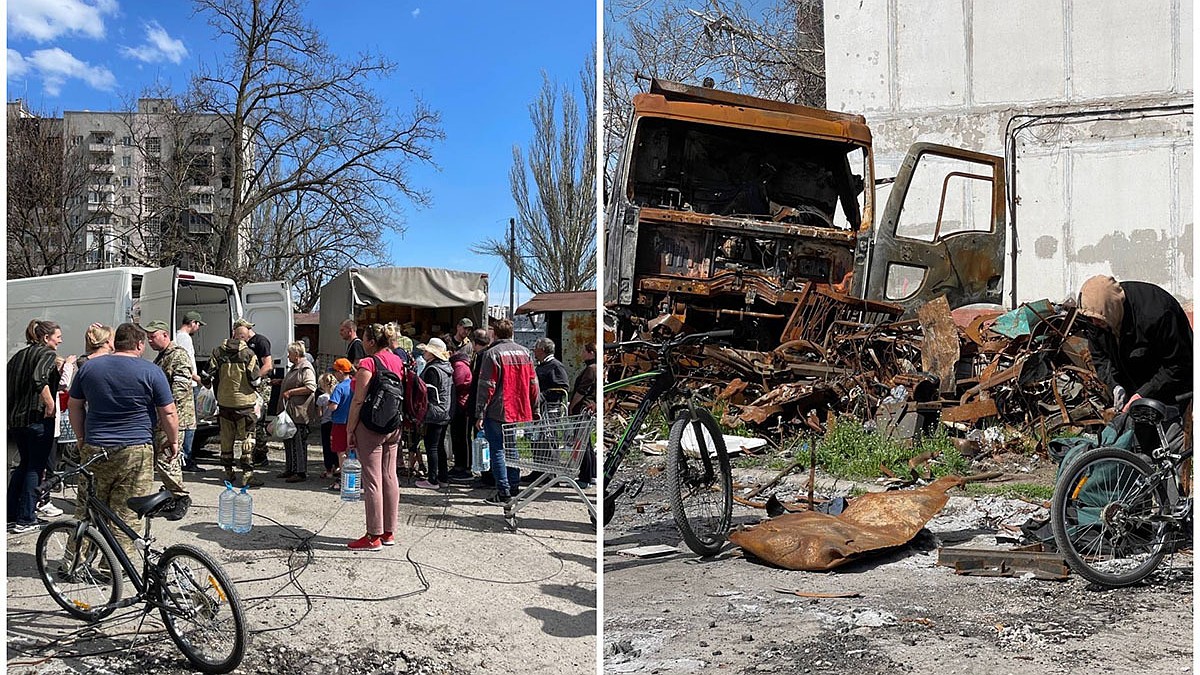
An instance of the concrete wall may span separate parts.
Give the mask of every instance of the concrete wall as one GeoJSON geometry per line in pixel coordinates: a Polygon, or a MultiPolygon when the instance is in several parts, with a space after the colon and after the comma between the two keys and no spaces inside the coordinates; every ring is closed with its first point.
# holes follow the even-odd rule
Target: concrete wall
{"type": "Polygon", "coordinates": [[[1017,302],[1043,298],[1062,300],[1091,275],[1101,273],[1159,283],[1185,302],[1193,298],[1192,227],[1192,4],[1190,0],[871,0],[827,0],[824,7],[828,107],[866,115],[873,132],[878,177],[893,176],[910,144],[927,140],[1004,156],[1006,131],[1026,122],[1032,123],[1014,134],[1017,146],[1007,159],[1015,171],[1017,255],[1017,302]]]}

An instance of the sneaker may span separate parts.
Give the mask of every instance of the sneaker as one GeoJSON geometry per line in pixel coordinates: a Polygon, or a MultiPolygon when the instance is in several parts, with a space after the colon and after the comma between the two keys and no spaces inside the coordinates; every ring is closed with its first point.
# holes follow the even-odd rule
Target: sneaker
{"type": "Polygon", "coordinates": [[[183,464],[182,471],[189,473],[204,473],[206,470],[194,462],[183,464]]]}
{"type": "Polygon", "coordinates": [[[340,483],[335,482],[328,487],[328,490],[338,492],[340,492],[341,488],[341,487],[340,483]]]}
{"type": "Polygon", "coordinates": [[[294,483],[305,482],[307,479],[306,474],[302,473],[297,473],[287,478],[285,482],[290,483],[294,483]]]}
{"type": "Polygon", "coordinates": [[[462,479],[469,480],[473,479],[473,476],[469,469],[459,468],[454,468],[449,471],[448,476],[449,480],[462,479]]]}
{"type": "Polygon", "coordinates": [[[396,541],[392,532],[384,532],[379,539],[380,543],[385,546],[394,546],[396,541]]]}
{"type": "Polygon", "coordinates": [[[242,487],[255,488],[262,487],[266,484],[264,481],[256,477],[251,477],[244,481],[242,487]]]}
{"type": "Polygon", "coordinates": [[[415,486],[419,488],[436,490],[440,487],[438,483],[431,482],[426,480],[420,480],[415,483],[415,486]]]}
{"type": "Polygon", "coordinates": [[[268,465],[270,460],[265,456],[257,456],[252,458],[252,465],[256,467],[264,467],[268,465]]]}
{"type": "Polygon", "coordinates": [[[507,504],[511,498],[507,493],[497,492],[483,501],[484,503],[490,505],[497,505],[502,506],[507,504]]]}
{"type": "Polygon", "coordinates": [[[63,515],[64,511],[56,506],[52,502],[48,502],[35,510],[39,516],[50,518],[54,518],[63,515]]]}
{"type": "Polygon", "coordinates": [[[38,530],[44,526],[47,522],[39,520],[31,524],[17,523],[12,527],[12,532],[15,534],[21,534],[38,530]]]}
{"type": "Polygon", "coordinates": [[[383,545],[380,537],[367,534],[362,537],[347,544],[348,549],[353,550],[376,551],[381,550],[383,545]]]}
{"type": "Polygon", "coordinates": [[[287,479],[292,477],[296,475],[296,473],[291,471],[286,471],[279,474],[275,478],[282,479],[287,479]]]}

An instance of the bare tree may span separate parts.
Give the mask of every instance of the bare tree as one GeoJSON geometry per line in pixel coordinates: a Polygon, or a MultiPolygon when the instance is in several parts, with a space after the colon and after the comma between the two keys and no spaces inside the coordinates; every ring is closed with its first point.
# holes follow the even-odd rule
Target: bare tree
{"type": "Polygon", "coordinates": [[[763,97],[819,107],[825,106],[823,0],[774,0],[766,6],[735,0],[663,0],[651,3],[640,0],[612,0],[606,3],[607,23],[605,82],[605,152],[609,167],[624,143],[634,94],[645,89],[637,77],[669,79],[697,85],[711,77],[716,87],[763,97]]]}
{"type": "Polygon", "coordinates": [[[474,252],[500,256],[523,284],[534,292],[576,291],[594,288],[596,275],[595,124],[595,61],[588,57],[580,74],[582,104],[578,103],[574,92],[545,77],[539,96],[529,107],[534,134],[526,152],[514,145],[510,184],[517,210],[516,249],[514,256],[506,239],[489,239],[473,247],[474,252]]]}
{"type": "Polygon", "coordinates": [[[306,279],[312,271],[306,265],[335,265],[335,269],[352,260],[351,251],[372,248],[381,260],[387,257],[380,243],[385,232],[402,230],[399,220],[402,199],[419,205],[427,203],[427,195],[409,183],[407,168],[413,162],[432,162],[431,144],[443,137],[438,114],[418,100],[407,113],[390,108],[371,87],[372,79],[389,77],[395,66],[384,58],[363,54],[346,61],[330,50],[317,31],[301,19],[301,0],[196,0],[197,10],[221,36],[234,44],[231,54],[198,70],[191,93],[199,112],[219,115],[232,146],[228,171],[233,177],[228,214],[214,224],[214,270],[244,281],[258,279],[265,270],[282,269],[306,279]],[[278,264],[285,242],[297,259],[286,265],[278,264]],[[326,245],[320,253],[304,247],[326,245]]]}
{"type": "Polygon", "coordinates": [[[63,119],[29,112],[18,105],[10,109],[7,119],[7,278],[19,278],[68,272],[80,269],[82,261],[80,255],[88,227],[98,217],[76,206],[83,203],[91,175],[81,147],[64,147],[63,119]]]}

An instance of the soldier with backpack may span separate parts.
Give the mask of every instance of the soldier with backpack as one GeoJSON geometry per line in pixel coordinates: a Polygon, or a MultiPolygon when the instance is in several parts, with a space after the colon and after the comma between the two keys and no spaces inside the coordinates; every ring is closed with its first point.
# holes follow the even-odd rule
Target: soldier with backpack
{"type": "Polygon", "coordinates": [[[210,364],[218,408],[220,436],[221,460],[228,481],[232,482],[235,477],[233,467],[233,446],[236,441],[241,447],[240,467],[242,471],[242,485],[258,488],[264,484],[261,480],[254,477],[252,458],[255,442],[253,431],[258,416],[255,407],[258,395],[257,388],[260,382],[260,365],[257,357],[244,341],[234,336],[222,342],[212,353],[210,364]]]}
{"type": "Polygon", "coordinates": [[[353,393],[347,425],[347,446],[356,452],[362,467],[362,494],[366,518],[366,535],[347,544],[350,550],[376,551],[395,544],[394,533],[398,519],[399,486],[396,473],[397,454],[404,409],[405,367],[401,359],[389,349],[393,330],[381,324],[372,324],[363,329],[362,338],[367,356],[359,361],[351,386],[353,393]]]}

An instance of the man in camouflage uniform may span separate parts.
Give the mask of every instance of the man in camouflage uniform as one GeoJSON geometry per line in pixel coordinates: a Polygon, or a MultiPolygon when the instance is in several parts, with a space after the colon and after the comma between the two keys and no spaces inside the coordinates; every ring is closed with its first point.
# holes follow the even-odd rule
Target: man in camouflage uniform
{"type": "Polygon", "coordinates": [[[271,376],[274,368],[270,341],[266,336],[258,334],[253,330],[254,324],[243,318],[235,322],[234,337],[245,342],[258,359],[260,380],[255,390],[263,399],[262,413],[255,424],[254,431],[255,443],[253,461],[254,466],[266,466],[268,462],[268,436],[266,418],[271,398],[271,376]]]}
{"type": "Polygon", "coordinates": [[[233,447],[236,440],[241,448],[240,467],[242,471],[242,484],[251,487],[263,486],[263,482],[253,476],[252,454],[254,449],[254,439],[252,431],[257,418],[255,407],[260,376],[259,362],[256,356],[243,340],[236,337],[239,329],[235,329],[235,336],[222,342],[212,353],[210,363],[219,414],[221,461],[226,471],[226,479],[232,482],[235,478],[233,468],[233,447]]]}
{"type": "MultiPolygon", "coordinates": [[[[154,363],[162,369],[168,380],[176,407],[181,437],[188,429],[194,430],[196,426],[195,405],[192,393],[192,359],[186,350],[172,342],[168,323],[161,321],[151,321],[145,325],[150,346],[159,353],[154,363]]],[[[163,487],[179,497],[189,494],[183,483],[182,452],[169,460],[159,452],[156,456],[156,469],[162,481],[163,487]]],[[[160,449],[165,439],[164,433],[160,429],[156,434],[156,447],[160,449]]]]}
{"type": "MultiPolygon", "coordinates": [[[[127,499],[152,492],[155,455],[153,430],[156,420],[164,435],[163,456],[170,461],[180,453],[177,413],[170,387],[162,370],[141,357],[146,345],[146,332],[133,323],[124,323],[117,327],[114,338],[115,353],[103,358],[91,359],[79,371],[72,382],[68,407],[70,422],[76,435],[81,460],[85,462],[98,455],[106,454],[107,458],[91,465],[97,496],[134,531],[139,531],[137,515],[127,505],[127,499]]],[[[132,542],[118,533],[118,540],[132,560],[137,554],[132,542]]],[[[87,491],[82,484],[78,492],[82,501],[87,491]]],[[[78,507],[81,513],[85,507],[81,502],[78,507]]]]}

